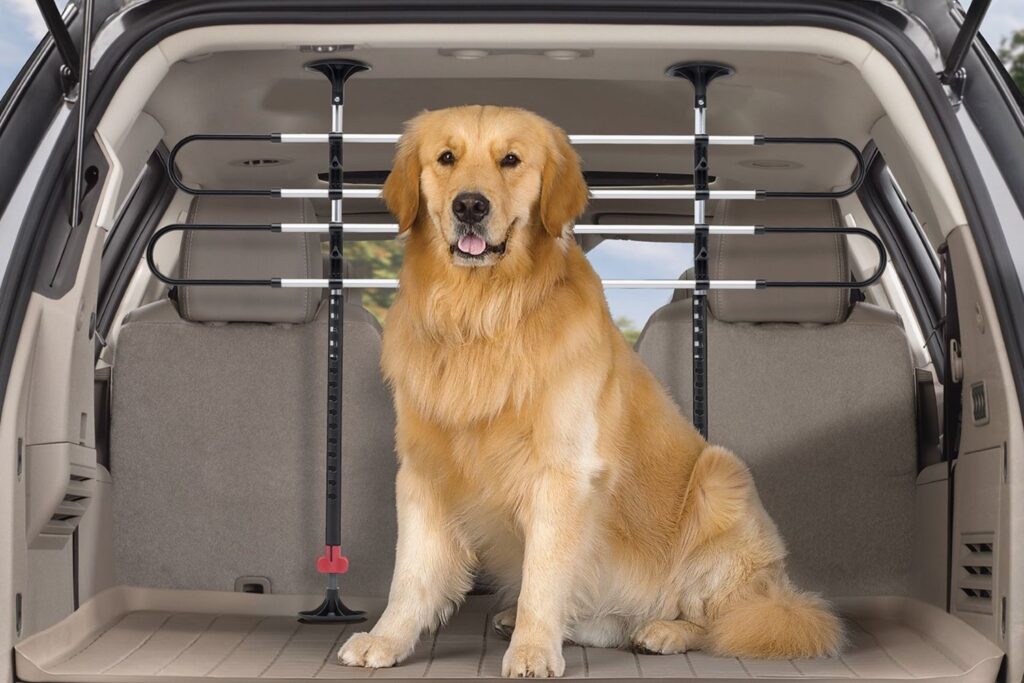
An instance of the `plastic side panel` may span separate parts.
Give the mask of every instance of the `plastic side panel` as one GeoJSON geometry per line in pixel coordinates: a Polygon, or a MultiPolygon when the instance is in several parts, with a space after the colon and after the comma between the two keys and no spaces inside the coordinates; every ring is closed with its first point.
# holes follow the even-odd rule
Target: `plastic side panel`
{"type": "Polygon", "coordinates": [[[1004,448],[996,447],[985,450],[961,454],[957,461],[954,478],[954,513],[951,611],[972,625],[995,642],[1001,638],[1000,620],[1001,606],[998,559],[1001,550],[1000,517],[1004,448]]]}
{"type": "Polygon", "coordinates": [[[113,545],[112,487],[109,473],[102,466],[98,466],[93,497],[79,525],[79,600],[84,602],[100,592],[112,586],[114,581],[113,545]]]}
{"type": "Polygon", "coordinates": [[[992,576],[960,577],[977,588],[991,587],[990,606],[978,601],[958,602],[957,577],[954,573],[952,602],[959,615],[975,624],[1007,652],[1006,681],[1020,681],[1024,673],[1024,488],[1024,427],[1003,335],[974,241],[964,228],[957,228],[948,238],[957,288],[963,361],[961,457],[954,472],[955,542],[954,560],[965,559],[966,543],[993,542],[989,558],[981,555],[959,565],[983,567],[990,562],[992,576]],[[983,397],[983,410],[975,411],[975,391],[983,397]]]}
{"type": "Polygon", "coordinates": [[[914,512],[912,572],[913,578],[911,590],[913,597],[945,610],[947,584],[948,486],[947,463],[939,463],[926,468],[920,473],[916,482],[914,512]]]}
{"type": "Polygon", "coordinates": [[[75,443],[91,448],[95,447],[93,403],[94,344],[90,321],[95,311],[100,261],[105,231],[93,228],[88,236],[83,255],[83,262],[73,289],[60,299],[41,302],[35,296],[29,305],[41,305],[41,325],[31,377],[32,386],[30,398],[26,444],[39,444],[63,442],[75,443]]]}
{"type": "MultiPolygon", "coordinates": [[[[15,619],[6,616],[15,614],[14,596],[25,592],[26,566],[27,561],[25,505],[24,439],[26,431],[26,416],[29,390],[28,373],[33,362],[35,347],[34,341],[39,327],[38,310],[29,310],[22,328],[22,339],[15,357],[4,400],[5,404],[0,421],[0,462],[13,464],[14,476],[0,476],[0,568],[0,615],[5,615],[0,621],[0,645],[6,652],[24,633],[24,622],[19,630],[15,619]],[[20,473],[17,465],[20,451],[22,462],[20,473]]],[[[14,679],[9,659],[5,658],[0,665],[0,683],[8,683],[14,679]]]]}

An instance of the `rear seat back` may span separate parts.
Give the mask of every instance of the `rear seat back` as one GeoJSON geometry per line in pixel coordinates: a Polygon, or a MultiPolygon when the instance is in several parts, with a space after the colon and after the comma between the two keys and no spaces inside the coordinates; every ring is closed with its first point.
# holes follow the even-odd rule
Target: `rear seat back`
{"type": "MultiPolygon", "coordinates": [[[[112,379],[111,469],[114,481],[115,569],[118,584],[231,591],[240,577],[266,577],[274,593],[318,593],[324,586],[313,564],[323,546],[326,385],[326,311],[319,290],[272,290],[265,288],[192,287],[178,291],[179,305],[165,299],[130,313],[119,336],[112,379]]],[[[393,410],[379,371],[380,331],[376,319],[362,307],[345,303],[344,326],[342,453],[343,549],[353,564],[341,584],[347,594],[385,596],[391,575],[395,532],[393,410]]],[[[182,238],[181,272],[186,277],[322,277],[320,239],[310,235],[191,231],[182,238]]],[[[312,220],[307,207],[287,200],[198,198],[191,214],[192,222],[223,223],[299,222],[312,220]]]]}
{"type": "MultiPolygon", "coordinates": [[[[916,454],[914,375],[906,337],[896,314],[864,303],[851,304],[848,289],[771,289],[752,291],[715,290],[709,298],[709,440],[734,450],[751,468],[761,496],[788,544],[790,573],[800,585],[832,595],[899,594],[908,592],[916,454]]],[[[841,235],[713,236],[709,268],[711,279],[847,279],[850,273],[845,240],[841,235]]],[[[692,414],[691,299],[671,301],[652,316],[638,341],[637,350],[688,416],[692,414]]],[[[720,223],[807,226],[840,225],[837,209],[831,200],[770,200],[763,202],[732,202],[718,210],[720,223]]]]}

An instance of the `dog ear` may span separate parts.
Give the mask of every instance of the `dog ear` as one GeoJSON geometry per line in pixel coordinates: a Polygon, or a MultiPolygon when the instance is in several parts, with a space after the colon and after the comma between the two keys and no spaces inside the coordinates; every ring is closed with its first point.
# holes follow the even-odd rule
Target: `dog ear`
{"type": "Polygon", "coordinates": [[[553,143],[542,173],[542,184],[540,198],[540,219],[547,232],[554,237],[560,236],[567,225],[572,222],[582,214],[587,204],[589,193],[581,168],[579,157],[572,147],[566,134],[560,129],[552,126],[553,143]]]}
{"type": "Polygon", "coordinates": [[[418,154],[418,142],[415,127],[411,122],[399,141],[394,163],[382,189],[382,197],[388,209],[398,220],[400,234],[410,229],[415,221],[418,214],[420,201],[420,182],[421,166],[418,154]]]}

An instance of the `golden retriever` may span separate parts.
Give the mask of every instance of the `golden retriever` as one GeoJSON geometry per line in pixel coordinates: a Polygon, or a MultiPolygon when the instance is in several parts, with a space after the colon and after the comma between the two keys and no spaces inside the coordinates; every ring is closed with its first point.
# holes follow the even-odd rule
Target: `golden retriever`
{"type": "Polygon", "coordinates": [[[388,668],[409,655],[423,630],[438,627],[468,592],[478,569],[497,579],[517,601],[494,619],[496,628],[513,634],[501,668],[506,677],[546,677],[564,674],[563,639],[598,647],[630,647],[663,654],[702,649],[718,655],[777,658],[812,657],[837,653],[842,636],[839,620],[817,596],[796,590],[786,575],[784,542],[761,504],[747,467],[729,451],[706,443],[643,364],[611,320],[601,282],[573,238],[572,224],[584,209],[589,196],[577,156],[563,131],[535,114],[515,108],[468,106],[423,113],[408,124],[382,195],[407,238],[399,292],[385,325],[382,365],[395,397],[399,470],[397,479],[398,535],[396,566],[386,611],[370,632],[354,634],[338,651],[341,664],[388,668]]]}

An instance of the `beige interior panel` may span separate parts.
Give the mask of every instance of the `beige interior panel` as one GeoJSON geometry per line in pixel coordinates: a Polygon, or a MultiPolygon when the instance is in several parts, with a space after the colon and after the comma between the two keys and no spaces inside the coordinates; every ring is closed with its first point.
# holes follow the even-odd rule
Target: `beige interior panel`
{"type": "MultiPolygon", "coordinates": [[[[73,609],[71,534],[88,505],[95,476],[95,439],[93,397],[94,342],[89,325],[95,310],[104,231],[96,226],[97,213],[89,218],[92,226],[86,238],[74,285],[62,298],[54,300],[34,293],[29,299],[19,337],[0,426],[0,446],[3,462],[21,463],[14,477],[0,476],[0,486],[12,486],[0,498],[11,505],[0,516],[0,556],[6,559],[0,563],[0,642],[14,642],[67,616],[73,609]],[[21,598],[21,623],[15,618],[15,604],[21,598]]],[[[100,207],[114,194],[119,177],[115,169],[101,190],[100,207]]],[[[10,670],[0,666],[0,683],[10,681],[10,670]]]]}
{"type": "MultiPolygon", "coordinates": [[[[96,597],[64,622],[18,645],[16,653],[18,676],[29,682],[90,683],[272,679],[287,680],[384,678],[398,680],[429,678],[438,680],[496,678],[506,645],[488,625],[495,606],[489,598],[471,598],[441,631],[423,637],[412,656],[399,667],[374,671],[339,666],[333,656],[346,635],[371,627],[382,607],[382,601],[347,598],[348,605],[369,611],[370,623],[351,626],[299,624],[295,612],[317,602],[321,596],[289,596],[162,590],[118,587],[96,597]]],[[[771,661],[713,657],[698,651],[680,655],[643,655],[621,650],[565,646],[566,677],[604,680],[641,678],[741,680],[758,679],[791,680],[859,679],[878,681],[917,680],[992,683],[1002,658],[999,649],[959,620],[931,606],[904,598],[848,598],[837,602],[848,629],[849,644],[841,657],[809,660],[771,661]]]]}
{"type": "Polygon", "coordinates": [[[124,174],[116,194],[115,206],[119,209],[130,192],[134,187],[140,173],[165,134],[164,130],[157,121],[143,112],[136,121],[117,149],[117,156],[124,170],[124,174]]]}
{"type": "Polygon", "coordinates": [[[957,584],[953,583],[952,607],[1008,651],[1007,680],[1020,680],[1024,672],[1024,585],[1024,544],[1020,543],[1024,525],[1024,462],[1021,440],[1024,428],[1004,342],[993,302],[974,242],[966,230],[958,229],[948,236],[956,281],[963,364],[962,402],[964,411],[959,451],[962,455],[954,473],[956,489],[954,502],[955,534],[967,534],[962,538],[954,537],[954,542],[992,543],[990,562],[992,566],[991,587],[991,615],[958,607],[957,584]],[[984,419],[975,420],[972,391],[981,388],[986,407],[984,419]]]}
{"type": "Polygon", "coordinates": [[[23,631],[28,634],[36,633],[57,623],[74,611],[74,599],[72,575],[72,545],[68,543],[50,548],[33,548],[27,554],[27,565],[29,580],[27,581],[23,609],[23,631]]]}
{"type": "MultiPolygon", "coordinates": [[[[4,400],[4,409],[0,418],[0,461],[10,464],[9,476],[0,476],[0,499],[5,506],[0,516],[0,557],[10,559],[0,562],[0,616],[0,642],[7,646],[14,643],[28,633],[24,619],[17,623],[15,602],[21,593],[23,604],[27,586],[27,554],[25,506],[25,482],[24,443],[30,386],[29,375],[36,351],[34,341],[39,329],[39,308],[29,308],[22,326],[22,337],[13,362],[4,400]],[[20,469],[16,463],[21,459],[20,469]]],[[[10,683],[13,679],[13,665],[5,657],[0,666],[0,683],[10,683]]]]}
{"type": "Polygon", "coordinates": [[[947,463],[937,463],[926,468],[918,475],[915,492],[913,537],[912,573],[915,579],[911,587],[911,596],[945,610],[946,605],[948,549],[948,486],[947,463]]]}
{"type": "Polygon", "coordinates": [[[32,374],[26,441],[28,445],[65,442],[95,448],[93,404],[93,365],[94,343],[90,333],[90,318],[95,311],[100,261],[105,231],[93,229],[87,238],[77,280],[71,291],[58,301],[36,295],[32,298],[41,306],[40,329],[35,342],[37,346],[32,374]]]}
{"type": "Polygon", "coordinates": [[[114,585],[113,539],[114,527],[112,507],[112,486],[110,474],[102,465],[98,465],[93,498],[79,525],[79,560],[78,565],[79,587],[79,599],[83,602],[102,591],[114,585]]]}

